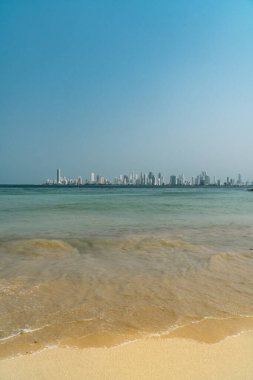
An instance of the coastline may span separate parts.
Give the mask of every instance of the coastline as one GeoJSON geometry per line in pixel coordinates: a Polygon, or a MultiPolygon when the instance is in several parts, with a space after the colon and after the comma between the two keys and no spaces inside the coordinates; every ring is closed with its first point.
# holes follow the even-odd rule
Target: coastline
{"type": "Polygon", "coordinates": [[[226,338],[218,343],[209,344],[189,339],[175,337],[171,338],[152,337],[109,348],[90,348],[82,349],[53,347],[31,354],[0,360],[0,369],[1,377],[6,380],[47,379],[53,380],[64,379],[78,380],[84,378],[90,380],[125,380],[129,379],[142,380],[166,380],[170,379],[177,380],[253,380],[253,363],[252,359],[253,345],[253,330],[226,338]]]}
{"type": "Polygon", "coordinates": [[[14,184],[8,184],[0,183],[0,188],[22,188],[28,188],[55,189],[74,189],[72,188],[80,189],[91,188],[106,189],[110,188],[115,189],[174,189],[172,190],[181,189],[235,189],[248,190],[253,191],[252,185],[223,185],[225,184],[217,185],[213,184],[207,185],[189,185],[185,184],[181,185],[173,185],[169,184],[159,185],[153,185],[125,184],[127,185],[121,184],[93,184],[89,183],[81,184],[48,184],[44,183],[40,184],[29,184],[24,183],[14,184]]]}

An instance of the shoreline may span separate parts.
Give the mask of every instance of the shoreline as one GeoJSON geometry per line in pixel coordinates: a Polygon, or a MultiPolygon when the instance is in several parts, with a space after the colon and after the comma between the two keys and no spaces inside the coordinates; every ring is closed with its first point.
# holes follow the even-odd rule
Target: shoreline
{"type": "Polygon", "coordinates": [[[6,380],[47,379],[54,380],[67,379],[76,380],[84,378],[90,380],[125,380],[129,379],[140,380],[166,380],[170,379],[177,380],[253,380],[253,363],[252,359],[253,345],[253,330],[228,337],[219,342],[211,344],[200,342],[190,339],[175,337],[171,338],[155,337],[137,340],[109,348],[64,348],[52,347],[34,353],[0,360],[0,371],[2,378],[6,380]]]}
{"type": "Polygon", "coordinates": [[[139,185],[125,184],[127,185],[119,184],[42,184],[24,184],[0,184],[0,188],[34,188],[39,188],[46,189],[50,188],[55,189],[69,189],[78,188],[76,189],[85,188],[95,188],[106,189],[110,188],[117,189],[236,189],[240,189],[253,191],[253,185],[223,185],[225,184],[217,185],[213,184],[207,185],[172,185],[168,184],[160,185],[139,185]]]}
{"type": "MultiPolygon", "coordinates": [[[[2,360],[39,353],[52,347],[62,349],[110,349],[140,341],[149,341],[153,339],[172,340],[176,338],[193,341],[197,343],[203,343],[213,345],[221,342],[231,337],[239,336],[242,334],[253,333],[253,316],[234,316],[226,318],[205,317],[200,320],[196,320],[185,324],[172,326],[166,330],[135,333],[120,333],[105,332],[87,333],[83,336],[80,332],[67,336],[60,340],[55,337],[55,340],[50,340],[46,342],[43,333],[44,328],[51,328],[48,324],[40,328],[30,329],[25,329],[14,335],[0,339],[0,360],[2,360]]],[[[49,337],[54,333],[52,329],[45,334],[49,337]]],[[[67,325],[61,325],[58,332],[65,329],[67,325]]]]}
{"type": "MultiPolygon", "coordinates": [[[[4,338],[0,340],[0,361],[30,355],[37,354],[51,348],[64,349],[78,349],[82,350],[103,349],[111,349],[141,341],[149,342],[153,340],[168,340],[181,339],[194,342],[200,344],[212,345],[221,343],[227,339],[249,333],[253,335],[253,316],[235,316],[227,318],[212,318],[206,317],[200,320],[193,321],[189,323],[176,326],[170,328],[159,332],[152,331],[148,332],[124,333],[119,334],[110,332],[87,333],[79,336],[78,332],[72,335],[66,336],[60,340],[51,341],[46,342],[41,334],[44,328],[48,327],[47,325],[41,328],[31,329],[27,329],[18,333],[17,335],[4,338]]],[[[53,335],[53,330],[47,332],[47,336],[53,335]]],[[[66,326],[62,325],[59,330],[65,330],[66,326]]]]}

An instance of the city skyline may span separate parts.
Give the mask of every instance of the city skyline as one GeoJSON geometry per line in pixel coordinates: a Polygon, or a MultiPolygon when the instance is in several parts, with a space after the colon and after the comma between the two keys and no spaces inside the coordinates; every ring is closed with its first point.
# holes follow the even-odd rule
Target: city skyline
{"type": "Polygon", "coordinates": [[[203,168],[221,178],[231,177],[240,172],[243,178],[253,179],[252,154],[253,130],[252,126],[253,82],[253,2],[249,0],[193,1],[142,0],[122,2],[111,0],[60,2],[45,0],[41,2],[23,2],[13,0],[0,2],[0,80],[0,183],[41,183],[41,179],[54,175],[52,168],[63,167],[67,177],[76,172],[86,177],[90,174],[84,168],[93,168],[94,172],[113,177],[132,168],[148,172],[179,173],[183,171],[187,177],[203,168]]]}
{"type": "Polygon", "coordinates": [[[248,186],[253,185],[253,181],[244,180],[239,172],[236,179],[228,176],[224,180],[215,176],[211,177],[206,171],[201,171],[201,173],[195,176],[189,177],[184,176],[184,174],[169,174],[167,177],[160,172],[156,174],[151,171],[147,173],[143,172],[138,173],[133,171],[129,174],[121,174],[117,177],[112,178],[108,178],[102,175],[91,172],[89,178],[84,178],[80,175],[75,178],[69,178],[61,174],[61,169],[57,167],[56,178],[47,180],[44,184],[49,185],[54,185],[67,186],[71,185],[75,186],[90,185],[102,185],[137,186],[211,186],[224,186],[228,187],[241,186],[248,186]]]}

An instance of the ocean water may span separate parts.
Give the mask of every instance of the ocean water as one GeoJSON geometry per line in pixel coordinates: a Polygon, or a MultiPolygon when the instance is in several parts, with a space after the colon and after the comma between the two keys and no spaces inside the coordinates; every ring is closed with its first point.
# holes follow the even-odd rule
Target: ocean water
{"type": "Polygon", "coordinates": [[[211,343],[244,330],[253,329],[253,193],[242,189],[211,189],[207,188],[179,189],[158,188],[154,189],[76,188],[0,188],[0,357],[28,353],[54,345],[81,347],[109,346],[149,335],[186,336],[211,343]],[[189,331],[189,326],[199,326],[198,332],[189,331]]]}

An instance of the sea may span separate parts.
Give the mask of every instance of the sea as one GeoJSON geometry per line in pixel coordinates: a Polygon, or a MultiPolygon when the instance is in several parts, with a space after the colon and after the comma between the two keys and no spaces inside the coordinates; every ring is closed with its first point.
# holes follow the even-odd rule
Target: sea
{"type": "Polygon", "coordinates": [[[182,335],[186,326],[202,326],[200,330],[190,336],[206,343],[214,343],[229,336],[247,330],[253,330],[253,193],[243,188],[94,188],[82,187],[71,188],[65,187],[0,187],[0,357],[21,355],[52,347],[110,347],[137,339],[155,337],[182,335]]]}

